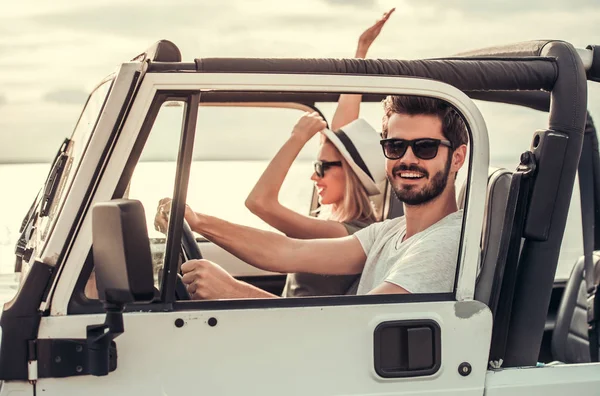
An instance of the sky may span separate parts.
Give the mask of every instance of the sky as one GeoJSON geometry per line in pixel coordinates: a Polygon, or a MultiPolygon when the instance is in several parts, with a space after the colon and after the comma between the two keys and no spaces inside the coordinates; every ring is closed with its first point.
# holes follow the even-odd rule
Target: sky
{"type": "MultiPolygon", "coordinates": [[[[444,56],[476,48],[522,41],[551,38],[565,40],[580,48],[600,42],[600,5],[597,0],[502,1],[456,0],[403,1],[369,0],[242,1],[172,0],[168,1],[128,0],[65,1],[21,0],[4,4],[0,16],[0,163],[46,162],[51,160],[61,141],[71,133],[90,89],[122,62],[129,60],[159,39],[168,39],[176,43],[187,61],[200,57],[352,57],[359,34],[385,11],[394,6],[396,10],[369,53],[370,58],[413,59],[444,56]]],[[[490,141],[501,152],[509,152],[515,139],[527,145],[532,135],[514,129],[529,131],[544,127],[545,116],[511,106],[484,104],[479,104],[490,129],[490,141]],[[517,127],[504,130],[508,117],[517,127]]],[[[600,87],[589,85],[591,114],[600,119],[600,87]]]]}

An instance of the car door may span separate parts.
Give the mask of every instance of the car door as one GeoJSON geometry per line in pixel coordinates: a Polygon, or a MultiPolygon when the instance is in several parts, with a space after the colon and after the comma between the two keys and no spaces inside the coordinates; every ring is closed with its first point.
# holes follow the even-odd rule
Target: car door
{"type": "MultiPolygon", "coordinates": [[[[87,213],[57,284],[49,314],[41,319],[38,340],[56,341],[57,347],[43,357],[53,368],[58,364],[68,375],[39,376],[35,385],[38,393],[48,395],[85,394],[145,394],[168,395],[189,393],[204,394],[373,394],[434,395],[444,394],[483,395],[492,325],[491,313],[485,305],[473,300],[488,162],[487,132],[479,111],[464,94],[448,85],[428,80],[379,77],[251,74],[239,75],[200,73],[149,73],[145,77],[98,184],[93,201],[98,202],[125,195],[131,178],[161,107],[174,100],[182,104],[177,125],[173,127],[172,145],[177,148],[176,166],[172,170],[173,199],[181,203],[186,199],[194,147],[202,145],[202,131],[195,132],[199,122],[198,107],[206,88],[227,93],[302,94],[352,92],[423,95],[438,97],[448,101],[462,113],[471,130],[468,204],[465,210],[454,292],[441,294],[381,295],[275,299],[201,301],[177,301],[175,297],[176,276],[160,277],[160,266],[172,275],[178,264],[181,233],[168,234],[161,261],[156,262],[157,300],[150,304],[131,305],[124,315],[125,332],[117,338],[113,370],[105,377],[92,377],[75,356],[65,361],[66,351],[58,340],[85,340],[87,326],[104,322],[102,306],[84,293],[93,265],[91,258],[91,213],[87,213]]],[[[145,207],[149,227],[156,207],[145,207]]],[[[219,190],[213,183],[211,193],[219,190]]]]}

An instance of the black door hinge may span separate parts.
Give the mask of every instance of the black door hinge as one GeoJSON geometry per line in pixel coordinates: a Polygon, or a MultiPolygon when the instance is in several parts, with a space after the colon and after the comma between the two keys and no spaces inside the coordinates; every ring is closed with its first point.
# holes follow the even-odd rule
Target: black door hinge
{"type": "MultiPolygon", "coordinates": [[[[38,339],[30,342],[29,355],[29,362],[37,361],[37,378],[59,378],[86,375],[91,375],[87,339],[38,339]]],[[[117,355],[116,344],[113,340],[110,345],[109,350],[109,371],[112,372],[116,370],[117,366],[117,355]]]]}

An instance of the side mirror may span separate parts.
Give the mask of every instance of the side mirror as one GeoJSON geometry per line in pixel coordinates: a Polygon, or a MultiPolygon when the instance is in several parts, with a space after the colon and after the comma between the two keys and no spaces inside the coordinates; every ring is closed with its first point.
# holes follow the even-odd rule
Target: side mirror
{"type": "Polygon", "coordinates": [[[154,296],[154,282],[152,266],[152,259],[143,206],[139,201],[119,199],[96,204],[93,209],[92,218],[93,250],[94,262],[99,299],[105,303],[114,304],[124,304],[138,301],[151,301],[154,296]]]}
{"type": "Polygon", "coordinates": [[[154,296],[154,284],[151,254],[143,206],[139,201],[121,199],[97,204],[93,207],[92,218],[93,253],[99,299],[104,303],[106,318],[103,324],[87,326],[88,361],[90,374],[97,376],[103,376],[116,369],[116,345],[113,340],[124,332],[123,317],[122,313],[125,303],[151,301],[154,296]]]}

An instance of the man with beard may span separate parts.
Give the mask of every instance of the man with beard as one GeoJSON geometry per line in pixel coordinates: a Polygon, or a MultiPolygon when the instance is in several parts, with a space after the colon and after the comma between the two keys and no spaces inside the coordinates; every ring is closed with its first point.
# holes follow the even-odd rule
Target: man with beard
{"type": "MultiPolygon", "coordinates": [[[[394,192],[404,204],[405,216],[373,224],[348,237],[328,239],[301,240],[234,224],[186,209],[186,218],[192,229],[251,265],[269,271],[286,273],[299,272],[321,274],[362,274],[357,294],[439,293],[452,292],[462,225],[462,210],[458,210],[455,195],[456,174],[465,162],[468,134],[463,119],[451,106],[438,99],[409,96],[389,96],[385,101],[381,144],[386,158],[386,173],[394,192]]],[[[225,298],[263,298],[276,296],[234,278],[218,265],[207,260],[192,260],[182,264],[183,280],[192,298],[210,299],[225,298]]]]}

